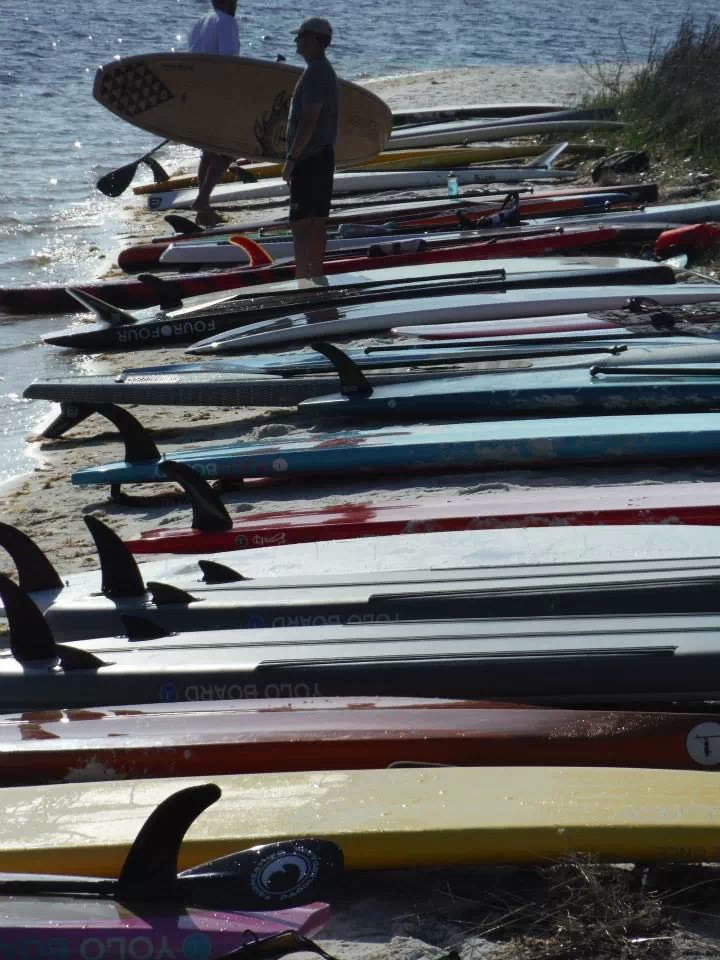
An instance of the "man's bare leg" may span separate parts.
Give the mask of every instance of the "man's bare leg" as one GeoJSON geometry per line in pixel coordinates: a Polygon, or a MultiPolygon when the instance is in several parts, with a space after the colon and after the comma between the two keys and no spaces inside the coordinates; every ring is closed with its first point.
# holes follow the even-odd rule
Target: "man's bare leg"
{"type": "Polygon", "coordinates": [[[212,213],[210,199],[212,191],[218,183],[231,161],[230,158],[217,154],[203,153],[198,170],[198,195],[193,204],[193,209],[207,218],[212,213]]]}
{"type": "Polygon", "coordinates": [[[304,279],[324,275],[324,263],[327,233],[327,218],[306,218],[291,222],[293,236],[296,267],[296,279],[304,279]]]}

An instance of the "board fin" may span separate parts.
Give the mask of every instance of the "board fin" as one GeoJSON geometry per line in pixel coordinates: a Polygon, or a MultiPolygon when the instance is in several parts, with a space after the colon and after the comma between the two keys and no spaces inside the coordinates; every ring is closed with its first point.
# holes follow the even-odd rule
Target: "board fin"
{"type": "MultiPolygon", "coordinates": [[[[292,930],[288,930],[275,935],[250,942],[234,949],[222,956],[219,960],[273,960],[297,952],[307,952],[316,954],[325,960],[337,960],[312,940],[292,930]]],[[[452,960],[459,960],[459,954],[452,960]]],[[[449,960],[446,956],[443,960],[449,960]]]]}
{"type": "Polygon", "coordinates": [[[146,891],[156,891],[153,899],[157,899],[157,890],[166,892],[169,898],[178,887],[178,855],[183,840],[188,829],[201,813],[221,797],[221,790],[216,784],[202,784],[180,790],[164,800],[146,820],[135,839],[125,859],[117,881],[117,896],[121,899],[132,899],[146,891]]]}
{"type": "Polygon", "coordinates": [[[158,606],[173,604],[177,604],[188,605],[193,602],[199,602],[199,598],[193,596],[183,589],[170,584],[166,584],[155,581],[147,581],[147,589],[151,595],[152,601],[158,606]]]}
{"type": "Polygon", "coordinates": [[[120,617],[123,627],[123,632],[130,642],[138,642],[156,639],[162,639],[175,635],[172,631],[167,630],[155,622],[145,617],[128,614],[124,614],[120,617]]]}
{"type": "Polygon", "coordinates": [[[182,235],[188,235],[199,234],[205,232],[203,228],[190,218],[180,215],[171,213],[166,215],[164,219],[175,232],[182,235]]]}
{"type": "Polygon", "coordinates": [[[241,574],[230,567],[224,564],[214,561],[203,559],[197,562],[203,574],[203,581],[208,584],[213,585],[225,583],[239,582],[252,579],[241,574]]]}
{"type": "Polygon", "coordinates": [[[177,308],[183,306],[183,296],[182,291],[178,284],[172,280],[164,279],[150,273],[143,273],[138,275],[137,280],[144,284],[151,287],[156,293],[159,299],[159,306],[164,310],[177,308]]]}
{"type": "Polygon", "coordinates": [[[234,174],[237,182],[248,183],[258,183],[258,177],[249,170],[248,170],[241,165],[233,165],[231,168],[232,173],[234,174]]]}
{"type": "Polygon", "coordinates": [[[84,521],[95,543],[101,568],[101,589],[103,594],[112,599],[144,596],[146,591],[142,575],[133,555],[113,530],[98,518],[91,515],[86,515],[84,521]]]}
{"type": "Polygon", "coordinates": [[[273,264],[274,260],[267,250],[259,243],[246,236],[232,234],[228,239],[232,244],[241,248],[248,254],[251,267],[269,266],[273,264]]]}
{"type": "Polygon", "coordinates": [[[52,632],[41,611],[27,594],[9,578],[0,573],[0,591],[9,628],[11,653],[17,662],[24,666],[32,666],[41,662],[50,662],[59,661],[65,670],[80,669],[94,669],[104,665],[103,661],[88,651],[56,643],[52,632]]]}
{"type": "Polygon", "coordinates": [[[170,179],[170,175],[168,173],[158,160],[148,154],[141,159],[140,162],[146,165],[151,171],[153,175],[154,183],[162,183],[170,179]]]}
{"type": "Polygon", "coordinates": [[[532,159],[524,166],[529,169],[551,169],[555,161],[569,146],[569,142],[565,141],[555,145],[539,156],[532,159]]]}
{"type": "Polygon", "coordinates": [[[336,346],[328,342],[320,341],[313,341],[310,346],[315,350],[327,358],[337,374],[340,381],[340,392],[346,396],[355,396],[370,397],[373,392],[371,385],[360,368],[346,353],[336,346]]]}
{"type": "Polygon", "coordinates": [[[60,401],[60,412],[50,424],[42,430],[41,436],[50,439],[56,439],[62,436],[68,431],[96,412],[94,407],[86,404],[72,402],[60,401]]]}
{"type": "Polygon", "coordinates": [[[108,419],[118,430],[124,445],[124,458],[129,463],[135,463],[150,460],[161,460],[161,454],[145,427],[128,411],[114,404],[100,404],[94,407],[94,412],[108,419]]]}
{"type": "Polygon", "coordinates": [[[0,546],[7,551],[16,567],[20,588],[27,594],[35,591],[63,589],[64,583],[44,551],[27,535],[11,525],[0,522],[0,546]]]}
{"type": "Polygon", "coordinates": [[[160,472],[180,485],[191,502],[192,512],[192,527],[203,532],[215,532],[228,530],[233,527],[233,522],[220,498],[212,487],[194,470],[186,465],[170,460],[164,460],[159,465],[160,472]]]}
{"type": "Polygon", "coordinates": [[[68,293],[89,311],[95,314],[98,321],[106,327],[113,327],[136,324],[137,319],[133,314],[118,308],[104,300],[79,288],[67,287],[66,292],[68,293]]]}

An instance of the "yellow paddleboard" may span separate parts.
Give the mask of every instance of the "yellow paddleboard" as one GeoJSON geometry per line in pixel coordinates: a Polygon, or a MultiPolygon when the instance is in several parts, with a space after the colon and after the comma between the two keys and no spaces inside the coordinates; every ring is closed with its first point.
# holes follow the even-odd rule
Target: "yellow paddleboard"
{"type": "MultiPolygon", "coordinates": [[[[538,156],[547,151],[547,145],[526,143],[510,144],[505,143],[497,145],[482,145],[474,147],[426,148],[386,151],[365,162],[342,168],[354,170],[429,169],[448,167],[464,167],[471,164],[524,158],[538,156]]],[[[190,174],[171,177],[164,181],[133,187],[133,192],[140,195],[197,186],[197,176],[190,174]]],[[[281,176],[282,163],[260,162],[245,164],[242,168],[259,179],[281,176]]],[[[230,169],[223,177],[221,182],[235,182],[242,179],[230,169]]],[[[587,152],[587,144],[568,145],[567,152],[587,152]]]]}
{"type": "MultiPolygon", "coordinates": [[[[496,767],[492,768],[427,768],[218,776],[211,779],[222,788],[222,798],[200,816],[187,833],[180,855],[181,869],[259,843],[291,837],[312,836],[331,839],[342,847],[348,869],[395,868],[482,863],[528,863],[580,852],[611,861],[720,860],[720,777],[716,772],[574,767],[496,767]]],[[[0,870],[116,876],[132,840],[157,804],[176,790],[205,780],[184,778],[149,781],[124,781],[52,786],[4,788],[0,793],[0,870]]]]}

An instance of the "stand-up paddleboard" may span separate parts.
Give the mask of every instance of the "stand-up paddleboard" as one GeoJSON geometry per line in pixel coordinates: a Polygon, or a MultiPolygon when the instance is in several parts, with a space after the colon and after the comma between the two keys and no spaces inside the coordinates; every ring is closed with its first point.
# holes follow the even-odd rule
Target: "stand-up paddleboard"
{"type": "MultiPolygon", "coordinates": [[[[105,65],[97,70],[92,94],[107,109],[132,125],[171,140],[233,157],[244,156],[262,159],[283,159],[286,153],[285,137],[290,99],[303,69],[287,64],[246,58],[182,53],[161,53],[124,58],[105,65]]],[[[386,103],[365,88],[341,79],[337,157],[340,163],[360,162],[379,154],[388,139],[392,125],[392,116],[386,103]]]]}
{"type": "MultiPolygon", "coordinates": [[[[256,266],[200,273],[171,275],[162,279],[149,275],[142,275],[136,280],[99,281],[73,289],[107,300],[117,307],[141,308],[156,305],[166,308],[180,307],[184,298],[280,280],[294,279],[295,273],[294,261],[275,263],[255,244],[256,266]]],[[[335,274],[389,267],[424,266],[429,263],[454,262],[503,256],[528,256],[574,250],[612,242],[619,237],[618,228],[608,226],[597,229],[590,225],[576,230],[551,231],[519,238],[391,255],[343,257],[329,257],[324,264],[325,274],[335,274]]],[[[37,286],[0,289],[0,309],[16,312],[75,312],[78,302],[66,285],[37,286]]],[[[243,238],[240,242],[248,249],[250,243],[243,238]]]]}
{"type": "MultiPolygon", "coordinates": [[[[674,285],[675,276],[670,266],[622,258],[587,258],[567,257],[510,257],[504,260],[461,260],[449,263],[427,264],[425,270],[414,267],[334,274],[322,283],[290,281],[258,285],[250,294],[235,294],[141,317],[126,313],[97,297],[76,291],[77,302],[95,313],[98,323],[48,334],[44,340],[55,345],[80,349],[130,348],[193,341],[212,333],[219,335],[245,325],[321,307],[326,310],[345,306],[426,298],[433,295],[445,297],[449,302],[460,293],[503,292],[510,289],[584,285],[594,281],[600,286],[624,286],[645,283],[674,285]]],[[[617,329],[617,325],[586,316],[574,329],[617,329]]]]}
{"type": "MultiPolygon", "coordinates": [[[[79,595],[66,588],[42,589],[38,577],[26,587],[3,589],[15,655],[24,662],[25,636],[35,631],[31,659],[38,659],[40,637],[50,629],[44,653],[51,657],[54,642],[116,635],[144,641],[169,636],[168,631],[214,631],[230,628],[240,630],[330,624],[387,623],[442,617],[455,620],[513,614],[521,602],[525,616],[577,615],[613,613],[682,612],[696,613],[716,610],[716,572],[699,573],[695,567],[665,571],[635,571],[632,583],[600,571],[595,579],[582,572],[525,577],[470,568],[448,573],[429,570],[407,571],[404,577],[326,577],[321,588],[313,578],[246,581],[232,566],[204,564],[206,583],[151,581],[146,582],[129,554],[112,532],[99,521],[88,519],[102,559],[103,593],[79,595]],[[40,621],[37,609],[44,610],[46,620],[40,621]]],[[[3,531],[3,545],[16,554],[3,531]]],[[[28,579],[20,565],[19,584],[28,579]]],[[[57,577],[46,562],[46,574],[57,577]]],[[[170,475],[178,479],[177,464],[170,475]]],[[[23,535],[14,530],[16,542],[23,535]]]]}
{"type": "MultiPolygon", "coordinates": [[[[715,637],[720,624],[717,613],[614,614],[518,618],[405,621],[199,631],[174,634],[162,629],[148,616],[127,618],[127,637],[102,637],[65,644],[56,643],[38,608],[12,581],[2,575],[0,585],[10,626],[11,651],[0,655],[0,702],[3,712],[119,704],[128,700],[148,703],[186,700],[359,695],[421,697],[486,698],[572,705],[643,704],[714,700],[718,698],[720,655],[715,637]]],[[[716,583],[711,588],[715,605],[716,583]]]]}
{"type": "Polygon", "coordinates": [[[616,211],[599,215],[603,221],[612,222],[619,221],[631,223],[637,223],[645,221],[666,221],[685,224],[704,223],[720,219],[720,200],[702,200],[668,204],[649,204],[641,210],[625,211],[616,211]]]}
{"type": "Polygon", "coordinates": [[[454,323],[548,316],[579,311],[598,311],[624,308],[630,298],[647,297],[665,305],[688,303],[711,302],[720,298],[720,287],[713,284],[674,284],[663,286],[649,285],[568,288],[562,286],[484,294],[460,295],[453,297],[419,299],[347,307],[324,311],[319,309],[248,325],[196,343],[187,351],[194,354],[239,353],[268,347],[324,339],[346,338],[376,331],[428,323],[454,323]]]}
{"type": "MultiPolygon", "coordinates": [[[[534,863],[582,852],[606,861],[714,861],[718,859],[717,812],[720,801],[720,779],[711,772],[549,767],[495,767],[301,773],[216,777],[224,795],[193,827],[180,852],[181,867],[262,841],[312,832],[321,824],[324,836],[341,846],[347,869],[405,868],[480,863],[534,863]]],[[[197,782],[186,779],[5,789],[0,796],[0,868],[75,871],[106,875],[116,872],[136,831],[148,813],[172,791],[197,782]]]]}
{"type": "MultiPolygon", "coordinates": [[[[356,193],[369,193],[392,190],[429,189],[444,185],[447,181],[447,171],[431,169],[421,171],[384,169],[375,171],[338,172],[333,178],[333,196],[356,193]]],[[[526,165],[502,166],[485,165],[456,171],[460,186],[493,183],[517,183],[554,180],[573,180],[577,178],[577,171],[541,164],[542,155],[526,165]]],[[[213,189],[213,201],[217,205],[289,196],[289,185],[281,177],[265,179],[254,183],[222,183],[213,189]]],[[[148,194],[147,206],[149,210],[190,209],[197,195],[197,189],[182,189],[148,194]]]]}
{"type": "MultiPolygon", "coordinates": [[[[194,469],[206,478],[234,479],[281,476],[286,480],[310,475],[347,476],[372,475],[397,472],[441,472],[487,468],[589,463],[601,461],[629,462],[637,460],[714,457],[720,452],[720,413],[676,413],[547,419],[392,426],[379,429],[357,429],[198,447],[174,452],[172,459],[194,469]]],[[[153,482],[165,480],[162,455],[134,432],[125,431],[125,461],[88,467],[71,475],[75,485],[153,482]]]]}
{"type": "MultiPolygon", "coordinates": [[[[301,357],[285,368],[280,357],[256,365],[233,358],[132,369],[115,376],[69,377],[34,381],[24,390],[23,397],[58,402],[62,406],[58,415],[41,430],[44,436],[57,438],[93,414],[98,405],[115,404],[216,406],[230,405],[287,407],[315,397],[362,383],[365,390],[397,383],[406,387],[415,381],[426,385],[427,379],[574,368],[586,369],[615,357],[634,364],[719,362],[720,346],[713,341],[679,337],[660,339],[637,337],[622,341],[600,340],[547,346],[489,347],[406,351],[371,354],[355,351],[356,359],[341,359],[336,366],[315,364],[301,357]],[[366,385],[356,370],[368,370],[366,385]]],[[[709,402],[709,386],[705,385],[703,397],[695,398],[698,405],[709,402]]],[[[322,347],[342,357],[346,355],[329,345],[322,347]]],[[[648,405],[659,401],[649,398],[648,405]]],[[[349,406],[348,413],[359,408],[349,406]]]]}
{"type": "Polygon", "coordinates": [[[456,121],[443,124],[431,124],[394,130],[387,144],[388,149],[405,149],[457,144],[468,144],[511,137],[544,134],[556,136],[569,136],[593,129],[618,131],[624,127],[623,122],[604,120],[535,120],[531,119],[524,122],[484,123],[473,121],[456,121]]]}
{"type": "MultiPolygon", "coordinates": [[[[499,416],[594,414],[717,410],[720,406],[720,363],[708,364],[679,363],[661,366],[651,360],[646,366],[631,366],[623,359],[607,358],[584,368],[543,370],[539,365],[526,375],[512,372],[457,376],[383,386],[358,387],[357,378],[364,376],[356,367],[351,387],[349,374],[344,383],[344,391],[333,396],[310,398],[301,402],[298,409],[314,416],[366,417],[384,420],[429,419],[461,416],[468,419],[499,416]]],[[[688,359],[693,357],[693,349],[688,347],[688,359]]]]}
{"type": "Polygon", "coordinates": [[[415,107],[403,106],[392,109],[393,127],[405,125],[475,118],[505,118],[561,111],[569,108],[560,104],[526,103],[516,102],[485,104],[469,104],[437,105],[425,107],[415,107]]]}
{"type": "MultiPolygon", "coordinates": [[[[406,169],[415,170],[463,167],[473,163],[492,162],[540,156],[548,150],[545,144],[534,144],[521,141],[513,144],[485,144],[473,147],[427,148],[385,151],[366,161],[351,165],[350,170],[367,170],[406,169]]],[[[236,165],[227,170],[219,182],[251,182],[253,178],[262,179],[281,176],[282,163],[261,162],[244,164],[238,170],[236,165]]],[[[136,195],[144,195],[172,190],[197,187],[197,176],[192,174],[178,174],[163,180],[132,187],[136,195]]],[[[602,147],[576,143],[568,145],[566,152],[599,156],[603,151],[602,147]]]]}
{"type": "Polygon", "coordinates": [[[125,542],[135,554],[190,553],[257,548],[275,545],[438,531],[562,525],[667,523],[672,524],[720,524],[720,483],[707,481],[702,483],[642,484],[582,487],[542,487],[528,491],[488,491],[476,496],[399,501],[387,503],[347,502],[314,509],[243,513],[234,520],[228,511],[226,529],[212,529],[208,521],[203,529],[203,512],[197,510],[194,526],[185,528],[160,528],[142,532],[139,538],[125,542]]]}
{"type": "Polygon", "coordinates": [[[57,438],[105,404],[288,407],[298,404],[301,412],[342,417],[378,416],[383,419],[472,415],[479,417],[517,413],[557,413],[696,411],[717,409],[720,404],[720,344],[684,346],[660,342],[647,346],[641,338],[633,344],[608,347],[584,345],[533,358],[498,360],[458,357],[459,366],[448,370],[452,357],[429,358],[444,363],[443,369],[402,369],[402,360],[395,355],[385,369],[365,374],[336,348],[325,347],[342,357],[337,363],[337,377],[332,371],[292,377],[258,376],[243,372],[203,369],[192,371],[192,364],[182,365],[180,373],[160,368],[112,376],[71,377],[34,381],[23,393],[24,398],[57,401],[63,406],[57,418],[45,428],[44,434],[57,438]],[[618,357],[624,365],[637,365],[626,377],[617,366],[603,366],[618,357]],[[662,373],[652,372],[660,364],[673,364],[662,373]],[[519,382],[518,375],[537,374],[519,382]]]}
{"type": "Polygon", "coordinates": [[[718,770],[720,751],[716,746],[720,725],[717,714],[546,709],[489,702],[338,697],[328,699],[221,701],[181,704],[132,705],[94,710],[68,710],[6,715],[0,719],[0,748],[5,786],[165,777],[314,770],[382,768],[406,764],[481,765],[596,765],[718,770]]]}
{"type": "Polygon", "coordinates": [[[523,584],[555,589],[567,584],[584,585],[637,582],[665,575],[669,577],[714,575],[720,565],[720,532],[716,526],[689,527],[671,524],[631,526],[551,527],[385,536],[301,544],[264,545],[262,549],[241,549],[225,553],[205,554],[201,559],[168,557],[130,566],[127,547],[120,553],[102,537],[96,540],[100,569],[59,574],[43,551],[10,525],[0,525],[0,542],[15,564],[17,581],[39,609],[45,610],[56,603],[83,605],[102,596],[140,601],[149,596],[145,581],[170,583],[191,593],[199,589],[231,583],[236,587],[250,578],[252,589],[299,591],[304,598],[311,587],[326,590],[332,586],[406,589],[411,585],[434,585],[472,578],[481,588],[516,588],[523,584]]]}

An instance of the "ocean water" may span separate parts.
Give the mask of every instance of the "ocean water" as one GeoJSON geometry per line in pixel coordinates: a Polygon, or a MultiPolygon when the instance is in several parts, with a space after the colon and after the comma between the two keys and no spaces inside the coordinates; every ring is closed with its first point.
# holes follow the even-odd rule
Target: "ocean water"
{"type": "MultiPolygon", "coordinates": [[[[90,280],[108,271],[125,240],[133,235],[143,211],[131,191],[112,201],[93,188],[99,175],[136,158],[158,141],[109,114],[92,99],[91,88],[96,67],[115,58],[152,51],[184,50],[192,23],[208,9],[207,0],[136,0],[122,5],[112,0],[78,0],[33,6],[19,0],[0,0],[0,115],[3,129],[0,141],[0,286],[90,280]]],[[[240,0],[238,12],[243,55],[274,59],[279,54],[296,63],[291,31],[306,15],[327,15],[336,30],[331,56],[340,74],[350,79],[409,73],[427,69],[498,64],[579,64],[626,56],[645,59],[655,31],[660,45],[671,40],[684,13],[704,22],[706,7],[695,0],[682,7],[669,0],[608,0],[601,6],[588,0],[481,3],[477,0],[394,0],[391,4],[370,0],[329,0],[311,5],[240,0]]],[[[35,377],[64,375],[95,368],[93,360],[41,344],[42,334],[67,325],[68,316],[16,317],[0,314],[0,484],[29,470],[32,460],[25,438],[50,412],[50,405],[22,400],[22,389],[35,377]]],[[[172,168],[173,153],[164,152],[160,158],[172,168]]]]}

